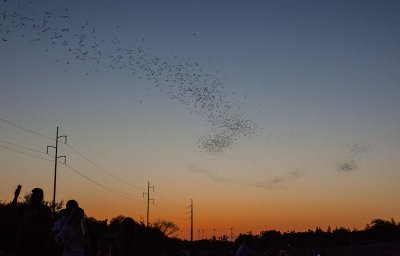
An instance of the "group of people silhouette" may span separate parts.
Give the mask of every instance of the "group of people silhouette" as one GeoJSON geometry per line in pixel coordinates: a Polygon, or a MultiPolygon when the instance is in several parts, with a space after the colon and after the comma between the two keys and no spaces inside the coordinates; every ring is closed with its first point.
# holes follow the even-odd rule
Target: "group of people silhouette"
{"type": "Polygon", "coordinates": [[[44,191],[40,188],[34,188],[22,208],[17,202],[21,189],[19,184],[14,195],[13,201],[5,207],[2,207],[0,228],[1,228],[0,256],[122,256],[135,255],[135,221],[131,218],[127,217],[121,221],[120,232],[113,237],[101,240],[102,244],[96,246],[102,248],[94,255],[91,251],[89,240],[85,223],[85,214],[83,209],[79,207],[78,201],[72,200],[67,201],[65,209],[62,209],[57,212],[52,212],[51,208],[44,203],[44,191]]]}
{"type": "MultiPolygon", "coordinates": [[[[84,211],[79,205],[77,201],[72,199],[67,201],[63,210],[60,204],[52,210],[48,205],[52,204],[44,201],[44,191],[40,188],[34,188],[31,193],[25,196],[25,200],[18,202],[18,198],[22,188],[19,184],[15,191],[13,200],[9,203],[0,202],[0,256],[136,256],[140,255],[153,256],[163,255],[167,256],[200,255],[177,240],[169,239],[157,228],[145,226],[144,223],[137,223],[130,217],[119,216],[111,220],[110,224],[107,224],[107,220],[101,221],[86,216],[84,211]]],[[[236,250],[227,249],[227,255],[244,256],[256,255],[249,248],[244,240],[242,245],[236,250]]]]}

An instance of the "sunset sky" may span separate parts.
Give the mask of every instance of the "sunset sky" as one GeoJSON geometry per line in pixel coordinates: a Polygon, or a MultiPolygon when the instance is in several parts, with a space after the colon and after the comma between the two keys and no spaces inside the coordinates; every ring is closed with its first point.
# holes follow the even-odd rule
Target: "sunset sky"
{"type": "Polygon", "coordinates": [[[16,185],[22,184],[22,196],[35,187],[44,188],[46,200],[51,200],[54,170],[53,151],[46,155],[46,145],[54,145],[57,125],[61,135],[68,135],[67,146],[60,142],[58,154],[67,156],[67,166],[59,163],[57,200],[76,199],[87,215],[106,220],[121,214],[145,221],[147,181],[154,187],[154,205],[150,205],[150,223],[160,218],[171,220],[181,228],[183,237],[189,238],[189,199],[194,201],[194,236],[198,238],[198,230],[204,230],[204,237],[210,237],[215,227],[217,235],[230,234],[231,226],[235,233],[273,229],[284,231],[334,227],[364,228],[374,218],[393,218],[400,221],[400,172],[400,1],[274,1],[144,0],[86,1],[14,0],[0,3],[0,201],[11,201],[16,185]]]}

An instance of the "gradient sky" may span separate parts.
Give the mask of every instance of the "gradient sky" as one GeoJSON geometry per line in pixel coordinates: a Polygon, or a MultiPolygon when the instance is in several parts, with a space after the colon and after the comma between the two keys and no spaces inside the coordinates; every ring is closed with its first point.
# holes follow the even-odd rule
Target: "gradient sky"
{"type": "MultiPolygon", "coordinates": [[[[150,221],[162,218],[174,221],[182,228],[184,238],[189,236],[188,206],[192,197],[195,208],[195,239],[199,230],[205,230],[205,237],[210,236],[214,227],[218,235],[229,234],[232,226],[235,233],[271,229],[286,231],[342,226],[360,228],[374,218],[394,218],[400,221],[400,206],[398,202],[400,175],[400,3],[395,1],[128,1],[20,1],[1,2],[0,12],[9,11],[1,22],[0,61],[0,118],[50,137],[55,137],[56,126],[60,126],[60,133],[68,135],[68,146],[60,144],[60,155],[66,155],[68,165],[95,181],[112,189],[129,194],[130,199],[112,193],[59,164],[58,199],[76,199],[88,215],[103,219],[122,214],[141,220],[145,215],[146,204],[142,196],[149,180],[155,187],[155,205],[151,207],[150,221]],[[208,112],[196,113],[194,106],[175,99],[177,91],[166,92],[165,88],[122,69],[110,69],[108,55],[117,47],[139,48],[149,56],[156,57],[174,67],[198,63],[203,73],[221,82],[220,95],[230,104],[232,113],[237,113],[256,127],[251,136],[237,136],[231,146],[219,152],[208,152],[199,147],[199,137],[215,132],[205,116],[208,112]],[[71,45],[75,34],[87,32],[98,41],[107,40],[99,49],[104,56],[100,62],[75,60],[65,46],[51,44],[52,40],[43,31],[40,41],[29,42],[36,37],[34,28],[13,28],[12,9],[39,21],[44,12],[51,12],[54,18],[49,24],[54,28],[70,27],[65,39],[71,45]],[[97,168],[73,151],[71,147],[103,169],[97,168]],[[109,42],[114,39],[121,41],[118,46],[109,42]],[[57,18],[66,13],[69,18],[64,20],[57,18]],[[104,169],[120,180],[107,175],[104,169]]],[[[35,187],[42,187],[48,200],[52,198],[53,163],[12,151],[7,147],[49,159],[45,154],[17,147],[9,143],[41,151],[54,142],[0,121],[0,200],[9,201],[17,184],[22,184],[23,195],[35,187]]]]}

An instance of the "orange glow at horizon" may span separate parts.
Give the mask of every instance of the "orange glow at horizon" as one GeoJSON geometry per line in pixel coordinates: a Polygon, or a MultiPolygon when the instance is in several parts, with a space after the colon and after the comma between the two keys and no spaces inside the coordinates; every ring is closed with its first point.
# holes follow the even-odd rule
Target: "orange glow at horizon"
{"type": "MultiPolygon", "coordinates": [[[[244,184],[229,184],[212,181],[205,175],[198,175],[182,170],[175,176],[169,176],[174,171],[164,168],[162,173],[148,172],[156,193],[151,192],[151,197],[155,199],[155,205],[150,204],[150,224],[158,219],[165,219],[176,223],[182,231],[183,238],[189,239],[190,225],[188,207],[191,197],[194,201],[194,238],[198,239],[198,230],[204,230],[204,238],[210,238],[215,228],[217,237],[224,235],[230,236],[230,228],[233,228],[234,236],[251,231],[255,235],[261,231],[274,229],[282,232],[315,230],[316,226],[326,230],[329,226],[333,229],[337,227],[364,229],[366,224],[376,218],[400,220],[400,208],[395,195],[400,194],[395,171],[387,171],[384,179],[378,179],[368,175],[377,167],[372,166],[360,172],[353,173],[351,177],[323,170],[307,174],[307,179],[296,181],[287,186],[266,189],[262,189],[244,184]]],[[[143,184],[143,188],[131,188],[103,178],[97,173],[82,168],[82,170],[96,180],[125,193],[133,194],[134,198],[130,200],[96,185],[70,172],[60,165],[57,188],[57,201],[75,199],[88,215],[100,220],[111,219],[119,215],[129,216],[140,222],[146,222],[146,199],[142,198],[147,182],[138,181],[139,177],[135,176],[136,184],[143,184]]],[[[1,189],[2,200],[6,202],[11,200],[13,192],[17,184],[22,184],[22,196],[27,193],[34,187],[43,187],[46,200],[52,200],[52,164],[46,162],[34,169],[27,168],[29,161],[20,166],[7,158],[10,163],[4,162],[10,173],[7,177],[7,184],[3,183],[1,189]],[[34,176],[28,175],[34,171],[34,176]]]]}

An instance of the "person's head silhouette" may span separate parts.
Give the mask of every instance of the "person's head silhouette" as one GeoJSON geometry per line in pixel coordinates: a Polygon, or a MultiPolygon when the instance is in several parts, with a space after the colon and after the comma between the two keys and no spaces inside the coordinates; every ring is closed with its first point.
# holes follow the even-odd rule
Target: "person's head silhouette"
{"type": "Polygon", "coordinates": [[[82,220],[84,217],[84,210],[82,208],[76,207],[77,208],[73,209],[70,215],[68,222],[68,224],[73,225],[79,225],[82,220]]]}
{"type": "Polygon", "coordinates": [[[31,204],[35,206],[40,205],[43,203],[44,194],[42,189],[40,188],[34,188],[32,191],[32,193],[30,199],[31,204]]]}
{"type": "Polygon", "coordinates": [[[75,200],[68,200],[66,204],[66,213],[69,214],[75,209],[79,207],[77,206],[79,206],[77,201],[75,200]]]}

